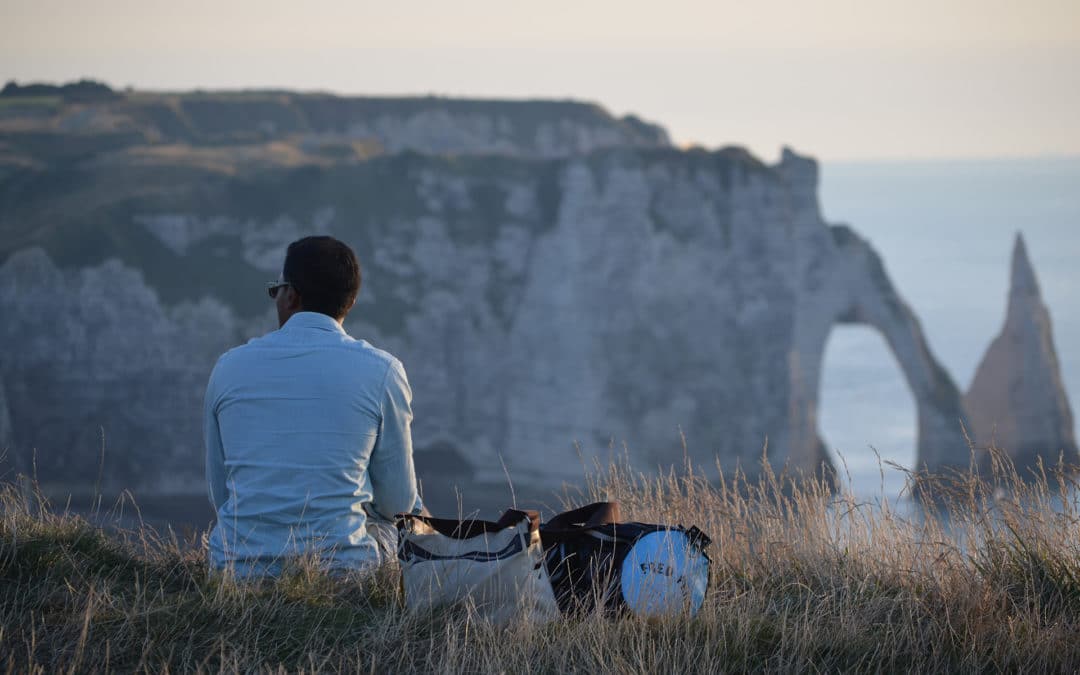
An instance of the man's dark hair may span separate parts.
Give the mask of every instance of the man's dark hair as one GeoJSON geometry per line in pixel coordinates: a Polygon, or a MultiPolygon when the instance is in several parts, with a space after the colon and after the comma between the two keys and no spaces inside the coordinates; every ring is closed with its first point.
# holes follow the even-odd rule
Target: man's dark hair
{"type": "Polygon", "coordinates": [[[348,245],[330,236],[309,236],[293,242],[288,247],[283,269],[283,280],[289,283],[301,298],[303,310],[322,313],[336,319],[344,317],[351,308],[362,284],[360,266],[354,253],[348,245]]]}

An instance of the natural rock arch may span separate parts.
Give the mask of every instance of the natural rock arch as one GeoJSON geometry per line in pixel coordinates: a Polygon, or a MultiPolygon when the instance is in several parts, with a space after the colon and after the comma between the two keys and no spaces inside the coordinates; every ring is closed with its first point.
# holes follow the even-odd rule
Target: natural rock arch
{"type": "Polygon", "coordinates": [[[889,494],[897,494],[903,485],[903,475],[887,468],[894,464],[908,471],[916,467],[917,423],[915,399],[899,364],[881,333],[865,324],[836,324],[830,332],[823,358],[821,390],[818,401],[817,419],[821,435],[840,482],[860,491],[882,487],[889,494]]]}
{"type": "Polygon", "coordinates": [[[817,200],[818,171],[816,162],[785,150],[778,171],[791,191],[793,211],[806,214],[798,229],[797,256],[798,299],[795,310],[792,350],[789,356],[791,381],[789,407],[789,464],[813,471],[830,462],[817,425],[818,400],[826,342],[833,326],[839,324],[864,324],[880,332],[896,360],[915,400],[917,421],[916,470],[935,472],[968,466],[969,455],[961,424],[965,416],[960,390],[932,353],[916,316],[891,283],[880,256],[867,241],[846,225],[823,226],[817,200]]]}
{"type": "Polygon", "coordinates": [[[829,227],[832,240],[829,254],[817,263],[817,268],[824,271],[810,285],[812,297],[801,303],[796,318],[796,336],[792,372],[792,459],[797,464],[822,461],[826,455],[817,426],[817,402],[826,343],[831,329],[835,324],[863,324],[882,333],[915,399],[918,433],[915,468],[934,472],[967,466],[966,444],[961,425],[965,416],[960,392],[951,378],[931,352],[918,320],[890,282],[880,258],[867,242],[844,225],[829,227]]]}

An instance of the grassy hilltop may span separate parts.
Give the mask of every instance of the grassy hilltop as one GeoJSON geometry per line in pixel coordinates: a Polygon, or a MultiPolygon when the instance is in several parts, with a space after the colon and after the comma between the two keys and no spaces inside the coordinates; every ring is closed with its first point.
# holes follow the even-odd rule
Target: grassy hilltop
{"type": "Polygon", "coordinates": [[[711,592],[699,616],[650,621],[590,618],[542,626],[514,625],[500,629],[477,620],[461,607],[430,615],[409,615],[398,606],[395,571],[388,567],[371,579],[337,582],[307,566],[263,586],[244,586],[207,574],[202,543],[141,530],[110,535],[82,520],[32,505],[14,489],[4,491],[0,542],[0,666],[19,671],[132,671],[199,670],[559,672],[564,671],[676,672],[848,670],[861,671],[1066,671],[1080,665],[1080,515],[1068,504],[1054,506],[1062,490],[1076,490],[1069,478],[1050,471],[1026,486],[999,456],[994,479],[987,484],[961,478],[938,485],[944,511],[912,519],[829,494],[822,486],[793,487],[784,477],[767,476],[758,484],[716,489],[693,475],[647,479],[614,467],[598,475],[576,500],[617,498],[632,519],[699,525],[714,538],[711,592]]]}

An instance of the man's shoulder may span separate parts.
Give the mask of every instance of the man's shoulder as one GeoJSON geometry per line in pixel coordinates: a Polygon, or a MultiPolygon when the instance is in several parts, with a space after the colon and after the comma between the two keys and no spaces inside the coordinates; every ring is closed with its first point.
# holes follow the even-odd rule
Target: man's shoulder
{"type": "Polygon", "coordinates": [[[248,356],[254,355],[260,348],[272,345],[272,337],[276,331],[260,336],[249,339],[246,343],[231,348],[226,351],[218,358],[217,363],[219,367],[234,361],[241,360],[248,356]]]}
{"type": "Polygon", "coordinates": [[[281,351],[296,350],[310,353],[313,347],[327,358],[338,361],[345,367],[349,364],[369,370],[378,370],[384,373],[394,370],[404,372],[404,368],[400,360],[388,351],[376,347],[365,340],[342,333],[315,345],[311,343],[294,343],[279,331],[272,331],[228,350],[219,357],[215,368],[222,369],[250,366],[265,359],[278,357],[281,351]]]}
{"type": "Polygon", "coordinates": [[[400,360],[388,351],[375,347],[365,340],[356,338],[349,337],[347,342],[343,343],[349,351],[357,353],[366,359],[370,359],[372,363],[378,364],[388,369],[394,368],[404,370],[400,360]]]}
{"type": "Polygon", "coordinates": [[[350,356],[357,373],[374,386],[381,383],[382,387],[396,388],[401,385],[390,383],[407,382],[407,378],[404,367],[400,360],[388,351],[375,347],[365,340],[345,335],[343,345],[350,356]]]}

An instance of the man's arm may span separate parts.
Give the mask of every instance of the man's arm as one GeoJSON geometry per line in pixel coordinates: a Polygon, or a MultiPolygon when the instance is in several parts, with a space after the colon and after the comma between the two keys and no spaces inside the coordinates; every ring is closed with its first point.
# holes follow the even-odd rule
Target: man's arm
{"type": "Polygon", "coordinates": [[[381,408],[382,417],[376,441],[369,462],[368,471],[374,495],[372,506],[376,513],[389,520],[398,513],[407,512],[419,513],[423,507],[417,492],[411,434],[411,391],[403,366],[396,360],[391,363],[385,378],[381,408]]]}
{"type": "Polygon", "coordinates": [[[211,374],[204,399],[204,439],[206,450],[206,458],[205,469],[208,486],[209,499],[215,511],[227,500],[228,496],[226,485],[226,477],[224,459],[224,453],[216,411],[217,394],[216,377],[218,370],[216,365],[211,374]]]}

